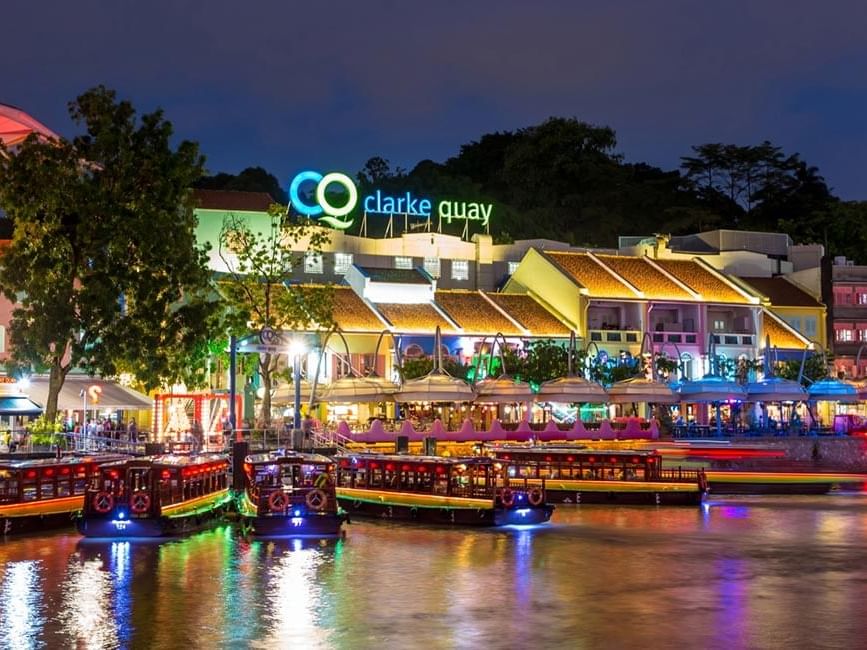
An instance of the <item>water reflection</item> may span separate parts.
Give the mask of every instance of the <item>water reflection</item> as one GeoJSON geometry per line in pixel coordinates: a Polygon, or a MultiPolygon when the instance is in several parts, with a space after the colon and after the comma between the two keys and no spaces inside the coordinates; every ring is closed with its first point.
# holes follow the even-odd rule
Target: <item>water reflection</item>
{"type": "Polygon", "coordinates": [[[343,540],[247,540],[227,525],[180,540],[93,542],[65,534],[0,540],[0,647],[145,647],[149,648],[240,647],[370,648],[545,647],[862,647],[867,627],[861,611],[867,580],[863,534],[867,527],[867,497],[718,499],[701,508],[560,507],[552,523],[541,527],[473,530],[400,525],[386,522],[354,523],[343,540]]]}

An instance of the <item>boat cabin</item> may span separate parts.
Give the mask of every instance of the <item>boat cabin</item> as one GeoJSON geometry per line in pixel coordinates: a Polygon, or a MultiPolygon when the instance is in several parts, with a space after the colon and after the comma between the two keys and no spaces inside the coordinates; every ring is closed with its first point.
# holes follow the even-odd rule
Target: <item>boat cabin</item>
{"type": "Polygon", "coordinates": [[[259,454],[247,456],[244,465],[248,497],[258,516],[296,512],[300,513],[311,511],[334,513],[337,509],[334,487],[334,474],[335,464],[330,458],[317,454],[294,452],[259,454]]]}
{"type": "Polygon", "coordinates": [[[114,455],[105,457],[90,456],[84,457],[68,457],[60,460],[46,459],[0,462],[0,505],[36,502],[76,496],[83,498],[88,485],[99,473],[100,465],[107,461],[115,461],[122,457],[114,455]]]}

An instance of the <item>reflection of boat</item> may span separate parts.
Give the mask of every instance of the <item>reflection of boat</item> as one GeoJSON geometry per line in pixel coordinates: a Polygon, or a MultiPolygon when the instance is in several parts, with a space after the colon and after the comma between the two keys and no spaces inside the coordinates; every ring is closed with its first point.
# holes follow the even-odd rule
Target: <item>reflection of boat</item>
{"type": "Polygon", "coordinates": [[[214,455],[180,456],[167,455],[132,459],[102,465],[98,474],[86,491],[82,517],[77,522],[79,533],[89,537],[150,537],[185,534],[204,527],[223,514],[231,499],[228,487],[228,462],[224,456],[214,455]]]}
{"type": "Polygon", "coordinates": [[[662,468],[662,455],[654,451],[589,449],[578,447],[555,447],[501,446],[488,449],[497,460],[509,463],[509,474],[526,479],[530,485],[544,482],[549,500],[556,503],[581,503],[673,505],[696,505],[700,503],[707,486],[703,471],[677,468],[662,468]]]}
{"type": "Polygon", "coordinates": [[[334,463],[329,458],[314,454],[288,452],[283,454],[259,454],[248,456],[244,464],[246,479],[246,490],[237,500],[242,520],[255,535],[317,536],[337,535],[346,516],[338,510],[334,484],[334,463]]]}
{"type": "Polygon", "coordinates": [[[829,493],[836,485],[850,485],[867,484],[867,474],[857,474],[837,472],[788,471],[782,466],[775,468],[769,467],[767,471],[741,471],[708,469],[707,478],[713,494],[796,494],[801,495],[829,493]]]}
{"type": "Polygon", "coordinates": [[[529,485],[522,479],[508,479],[502,463],[489,458],[450,458],[427,456],[364,454],[337,456],[337,496],[339,504],[352,515],[399,519],[431,523],[487,526],[542,523],[550,519],[553,509],[546,501],[544,480],[537,485],[529,485]]]}
{"type": "Polygon", "coordinates": [[[82,510],[86,486],[97,474],[101,463],[119,460],[122,456],[115,455],[66,457],[60,460],[52,459],[5,461],[0,464],[0,535],[5,534],[38,530],[72,524],[73,516],[82,510]]]}

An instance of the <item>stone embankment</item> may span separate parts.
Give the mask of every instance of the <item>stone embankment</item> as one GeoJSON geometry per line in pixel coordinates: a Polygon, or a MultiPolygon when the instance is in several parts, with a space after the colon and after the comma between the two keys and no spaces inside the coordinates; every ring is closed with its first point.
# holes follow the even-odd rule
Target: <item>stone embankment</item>
{"type": "MultiPolygon", "coordinates": [[[[750,439],[749,444],[756,444],[766,447],[775,447],[785,450],[786,454],[784,461],[806,469],[811,466],[820,469],[853,472],[867,472],[867,439],[844,437],[799,437],[795,438],[767,438],[759,440],[750,439]]],[[[737,463],[741,468],[746,469],[755,463],[737,463]]],[[[760,460],[754,464],[763,464],[760,460]]]]}

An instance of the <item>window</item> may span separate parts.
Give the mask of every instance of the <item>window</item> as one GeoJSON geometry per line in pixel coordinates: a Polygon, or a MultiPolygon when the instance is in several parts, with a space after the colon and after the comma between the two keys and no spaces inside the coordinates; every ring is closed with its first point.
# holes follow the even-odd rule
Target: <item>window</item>
{"type": "Polygon", "coordinates": [[[412,257],[397,256],[395,259],[395,269],[413,269],[413,261],[412,257]]]}
{"type": "Polygon", "coordinates": [[[454,280],[469,280],[469,264],[468,260],[452,260],[451,265],[451,278],[454,280]]]}
{"type": "Polygon", "coordinates": [[[713,330],[716,331],[722,331],[726,329],[726,324],[725,320],[713,320],[713,330]]]}
{"type": "Polygon", "coordinates": [[[304,272],[310,274],[323,274],[323,259],[321,254],[310,253],[306,253],[304,260],[304,272]]]}
{"type": "Polygon", "coordinates": [[[860,292],[856,294],[857,298],[857,303],[860,305],[867,305],[867,293],[860,292]]]}
{"type": "Polygon", "coordinates": [[[440,277],[440,259],[437,257],[425,257],[423,265],[425,271],[434,278],[440,277]]]}
{"type": "Polygon", "coordinates": [[[817,319],[814,317],[804,317],[804,334],[809,337],[815,337],[817,333],[817,319]]]}
{"type": "Polygon", "coordinates": [[[801,321],[800,317],[790,317],[785,319],[788,325],[797,331],[801,332],[801,321]]]}
{"type": "Polygon", "coordinates": [[[513,261],[509,261],[508,264],[508,273],[509,275],[513,275],[516,271],[520,263],[518,262],[513,261]]]}
{"type": "Polygon", "coordinates": [[[334,272],[339,275],[344,275],[353,263],[353,255],[345,253],[335,253],[334,272]]]}
{"type": "Polygon", "coordinates": [[[835,340],[839,342],[849,342],[853,341],[854,335],[853,330],[847,329],[837,329],[835,332],[835,340]]]}

